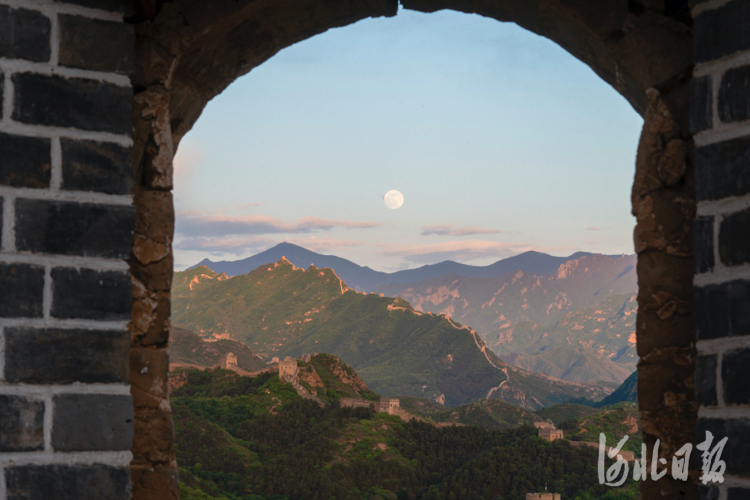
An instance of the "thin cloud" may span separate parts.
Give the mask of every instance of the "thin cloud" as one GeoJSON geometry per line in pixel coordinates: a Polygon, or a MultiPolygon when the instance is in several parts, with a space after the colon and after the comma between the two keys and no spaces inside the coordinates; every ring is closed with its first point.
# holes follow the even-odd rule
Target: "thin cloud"
{"type": "Polygon", "coordinates": [[[587,231],[600,231],[602,230],[611,228],[611,226],[605,227],[599,227],[591,226],[584,229],[587,231]]]}
{"type": "Polygon", "coordinates": [[[428,225],[422,227],[422,236],[433,235],[467,236],[469,235],[486,234],[495,234],[504,232],[496,229],[480,228],[469,226],[457,228],[452,225],[428,225]]]}
{"type": "Polygon", "coordinates": [[[285,240],[291,243],[301,246],[312,251],[323,251],[362,245],[366,242],[357,240],[350,240],[334,239],[327,237],[319,238],[315,236],[311,236],[306,238],[300,238],[285,240]]]}
{"type": "Polygon", "coordinates": [[[234,216],[217,213],[204,213],[192,211],[179,213],[176,222],[176,232],[190,238],[235,236],[244,235],[248,236],[270,234],[286,233],[296,234],[330,230],[335,227],[356,228],[364,229],[378,227],[382,224],[375,222],[361,222],[346,220],[335,220],[312,217],[308,217],[290,222],[280,220],[273,217],[262,215],[234,216]]]}
{"type": "Polygon", "coordinates": [[[173,160],[173,179],[176,184],[184,184],[192,180],[198,165],[205,156],[205,152],[196,144],[189,142],[183,141],[179,146],[173,160]]]}

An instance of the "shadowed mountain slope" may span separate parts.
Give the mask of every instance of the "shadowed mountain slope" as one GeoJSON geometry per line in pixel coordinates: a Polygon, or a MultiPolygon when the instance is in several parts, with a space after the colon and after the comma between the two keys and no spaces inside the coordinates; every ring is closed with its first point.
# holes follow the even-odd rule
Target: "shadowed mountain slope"
{"type": "Polygon", "coordinates": [[[612,390],[598,386],[565,382],[542,374],[535,374],[507,365],[499,360],[472,329],[456,323],[445,316],[418,312],[406,300],[352,291],[331,269],[319,269],[313,266],[303,271],[284,259],[273,264],[266,264],[247,274],[227,279],[204,266],[174,274],[172,296],[172,320],[175,325],[195,332],[202,337],[225,333],[249,346],[252,350],[265,358],[316,352],[328,352],[340,357],[355,369],[371,389],[386,396],[406,395],[425,396],[449,406],[459,405],[491,397],[533,409],[578,397],[601,399],[612,390]]]}

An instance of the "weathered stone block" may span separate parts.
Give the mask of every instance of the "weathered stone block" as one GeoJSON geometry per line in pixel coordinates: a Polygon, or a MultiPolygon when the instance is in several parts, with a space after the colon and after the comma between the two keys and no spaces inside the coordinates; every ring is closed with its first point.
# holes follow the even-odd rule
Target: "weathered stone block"
{"type": "Polygon", "coordinates": [[[713,244],[714,238],[714,217],[697,217],[693,224],[693,241],[694,263],[694,270],[696,274],[711,271],[715,265],[713,244]]]}
{"type": "Polygon", "coordinates": [[[84,7],[109,11],[122,14],[126,17],[133,15],[133,0],[53,0],[57,3],[63,3],[79,5],[84,7]]]}
{"type": "Polygon", "coordinates": [[[45,138],[27,137],[0,133],[0,157],[2,161],[0,165],[0,184],[15,187],[44,188],[49,187],[51,158],[50,153],[50,140],[45,138]]]}
{"type": "Polygon", "coordinates": [[[133,498],[140,500],[179,500],[178,484],[179,482],[177,468],[173,466],[171,467],[159,467],[131,465],[131,479],[133,494],[133,498]]]}
{"type": "Polygon", "coordinates": [[[169,357],[166,349],[150,348],[133,348],[130,352],[130,357],[131,385],[149,393],[151,395],[166,401],[168,397],[169,381],[168,383],[169,371],[169,357]]]}
{"type": "Polygon", "coordinates": [[[8,500],[94,500],[129,500],[131,496],[131,491],[128,468],[118,468],[101,465],[79,465],[75,466],[59,465],[27,465],[23,466],[9,466],[5,471],[8,500]]]}
{"type": "Polygon", "coordinates": [[[694,309],[696,340],[710,339],[738,335],[746,335],[750,328],[750,310],[747,306],[750,301],[750,281],[744,280],[737,280],[725,283],[694,288],[694,309]]]}
{"type": "Polygon", "coordinates": [[[739,196],[750,193],[750,171],[747,167],[750,162],[750,137],[743,137],[701,147],[695,150],[696,196],[698,201],[709,200],[716,200],[731,196],[739,196]]]}
{"type": "Polygon", "coordinates": [[[0,317],[42,317],[43,310],[44,267],[39,266],[21,264],[0,263],[0,317]]]}
{"type": "Polygon", "coordinates": [[[718,98],[718,110],[720,119],[724,122],[741,121],[748,119],[750,116],[750,65],[728,69],[722,77],[718,98]]]}
{"type": "Polygon", "coordinates": [[[135,423],[135,435],[133,464],[140,465],[155,465],[166,466],[171,464],[174,460],[173,450],[174,444],[174,426],[171,412],[161,411],[142,410],[136,412],[135,423]]]}
{"type": "Polygon", "coordinates": [[[728,215],[727,215],[721,223],[719,235],[719,252],[722,262],[730,266],[750,262],[750,208],[728,215]]]}
{"type": "Polygon", "coordinates": [[[39,200],[17,199],[16,204],[16,246],[18,250],[41,253],[116,258],[125,258],[130,254],[133,238],[135,211],[133,206],[122,206],[39,200]]]}
{"type": "Polygon", "coordinates": [[[131,158],[131,149],[112,143],[67,139],[61,139],[63,179],[62,188],[68,190],[93,191],[111,194],[131,194],[133,185],[133,180],[131,158]]]}
{"type": "Polygon", "coordinates": [[[716,355],[707,355],[705,356],[698,356],[696,362],[695,386],[696,399],[699,405],[708,406],[713,406],[717,405],[716,383],[716,379],[717,359],[716,355]]]}
{"type": "Polygon", "coordinates": [[[59,60],[61,65],[89,70],[127,74],[133,73],[134,68],[134,57],[135,39],[133,26],[129,24],[88,18],[80,16],[66,15],[59,15],[58,20],[60,35],[59,60]]]}
{"type": "Polygon", "coordinates": [[[133,442],[134,417],[132,399],[129,395],[89,395],[71,394],[55,396],[53,401],[54,409],[52,435],[52,445],[56,451],[105,451],[130,450],[133,442]]]}
{"type": "Polygon", "coordinates": [[[692,79],[690,85],[690,129],[693,134],[712,128],[712,105],[713,99],[712,94],[711,75],[705,75],[705,76],[692,79]]]}
{"type": "Polygon", "coordinates": [[[13,9],[6,6],[0,6],[0,57],[11,59],[22,59],[40,62],[48,61],[50,56],[50,43],[51,21],[39,11],[24,9],[13,9]]]}
{"type": "Polygon", "coordinates": [[[132,89],[94,80],[77,78],[65,78],[54,75],[49,76],[33,73],[19,73],[12,76],[15,89],[15,105],[12,118],[22,123],[75,128],[116,133],[130,136],[132,132],[131,115],[133,94],[132,89]]]}
{"type": "Polygon", "coordinates": [[[74,318],[104,320],[129,320],[131,313],[132,292],[130,274],[126,272],[114,271],[96,271],[88,269],[62,268],[56,268],[51,271],[52,283],[52,301],[51,316],[58,318],[74,318]]]}
{"type": "Polygon", "coordinates": [[[729,405],[734,404],[746,404],[750,403],[750,365],[750,348],[733,350],[724,353],[722,363],[722,379],[725,403],[729,405]]]}
{"type": "MultiPolygon", "coordinates": [[[[726,437],[728,438],[721,457],[726,462],[726,469],[725,474],[734,475],[750,475],[750,447],[746,446],[750,438],[750,419],[741,418],[735,419],[699,419],[695,430],[695,445],[700,444],[706,440],[706,431],[712,432],[713,438],[711,449],[721,440],[726,437]]],[[[694,450],[692,455],[696,468],[700,470],[702,464],[701,459],[701,454],[694,450]]]]}
{"type": "Polygon", "coordinates": [[[31,401],[23,397],[4,395],[0,395],[0,452],[14,452],[44,450],[43,423],[45,410],[43,402],[31,401]]]}
{"type": "Polygon", "coordinates": [[[87,383],[128,383],[129,375],[127,360],[129,349],[129,332],[125,331],[42,329],[16,327],[5,329],[5,348],[6,354],[5,377],[7,381],[14,383],[53,383],[58,384],[78,382],[87,383]]]}
{"type": "Polygon", "coordinates": [[[701,14],[693,20],[693,35],[694,45],[693,58],[696,63],[711,61],[750,48],[750,32],[747,28],[750,23],[750,4],[745,0],[734,0],[719,8],[707,11],[701,14]]]}

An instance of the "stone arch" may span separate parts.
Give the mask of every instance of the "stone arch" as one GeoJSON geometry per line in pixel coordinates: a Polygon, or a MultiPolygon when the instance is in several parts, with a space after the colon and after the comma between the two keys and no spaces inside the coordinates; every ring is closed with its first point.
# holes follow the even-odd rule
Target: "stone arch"
{"type": "MultiPolygon", "coordinates": [[[[426,12],[450,9],[512,22],[555,42],[589,66],[625,98],[646,120],[639,150],[632,208],[639,222],[636,231],[639,286],[638,348],[641,358],[639,387],[644,437],[649,444],[659,437],[668,452],[691,440],[697,415],[693,392],[694,354],[691,309],[692,285],[692,223],[695,213],[688,104],[692,62],[692,22],[687,0],[401,0],[403,8],[426,12]]],[[[365,18],[397,15],[398,3],[393,0],[219,0],[208,2],[201,0],[139,0],[131,20],[136,30],[136,73],[132,80],[135,92],[133,118],[136,221],[135,240],[129,263],[134,280],[131,358],[131,374],[140,374],[142,366],[151,365],[148,375],[131,377],[136,423],[131,473],[134,499],[176,498],[177,473],[172,448],[172,424],[167,401],[167,356],[174,221],[172,198],[172,158],[181,138],[195,123],[207,102],[238,78],[286,47],[335,27],[345,26],[365,18]]],[[[695,496],[694,487],[665,480],[643,484],[645,499],[661,494],[695,496]]]]}

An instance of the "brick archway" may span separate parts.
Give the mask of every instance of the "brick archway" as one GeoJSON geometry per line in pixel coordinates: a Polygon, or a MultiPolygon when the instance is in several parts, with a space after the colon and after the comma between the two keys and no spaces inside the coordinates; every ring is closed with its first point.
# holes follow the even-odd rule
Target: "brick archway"
{"type": "MultiPolygon", "coordinates": [[[[692,228],[695,211],[689,105],[693,58],[692,18],[686,1],[660,3],[611,0],[584,2],[557,0],[401,0],[403,8],[427,12],[450,9],[512,22],[552,40],[589,66],[626,99],[645,118],[633,190],[633,210],[638,222],[635,234],[640,292],[637,331],[639,356],[639,394],[645,443],[661,439],[663,453],[670,454],[693,437],[697,413],[693,388],[695,356],[692,310],[693,279],[692,228]]],[[[233,1],[176,0],[172,2],[141,0],[132,19],[136,29],[136,66],[133,122],[136,222],[135,241],[129,263],[134,279],[130,370],[136,420],[131,473],[134,499],[164,499],[176,496],[177,473],[172,448],[172,423],[167,397],[168,361],[167,357],[174,220],[172,198],[172,159],[180,140],[198,119],[206,103],[236,79],[273,56],[279,50],[332,28],[347,25],[365,18],[397,15],[398,4],[391,0],[354,0],[342,2],[321,2],[317,0],[233,1]]],[[[659,483],[643,483],[646,499],[662,495],[695,497],[695,487],[663,478],[659,483]]]]}

